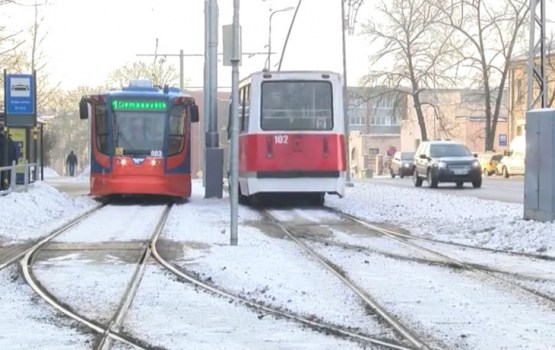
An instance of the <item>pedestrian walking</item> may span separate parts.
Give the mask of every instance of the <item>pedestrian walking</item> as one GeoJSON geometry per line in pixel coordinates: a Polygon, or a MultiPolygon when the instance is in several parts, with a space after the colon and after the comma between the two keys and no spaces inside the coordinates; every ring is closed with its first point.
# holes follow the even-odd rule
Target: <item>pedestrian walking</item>
{"type": "Polygon", "coordinates": [[[77,164],[77,158],[73,150],[71,150],[66,159],[66,166],[69,171],[70,176],[72,176],[73,178],[74,174],[75,168],[77,164]]]}

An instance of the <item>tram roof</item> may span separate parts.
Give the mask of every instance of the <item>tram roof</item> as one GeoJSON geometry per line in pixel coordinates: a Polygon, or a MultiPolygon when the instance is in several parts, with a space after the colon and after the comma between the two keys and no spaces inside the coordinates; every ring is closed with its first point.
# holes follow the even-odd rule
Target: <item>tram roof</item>
{"type": "Polygon", "coordinates": [[[175,87],[170,87],[162,88],[158,86],[148,87],[139,87],[135,86],[131,87],[130,86],[115,90],[109,90],[105,92],[106,95],[122,97],[123,96],[148,96],[153,97],[158,96],[181,97],[188,97],[192,98],[192,95],[184,92],[180,89],[175,87]]]}
{"type": "Polygon", "coordinates": [[[336,72],[324,70],[293,70],[289,71],[261,71],[255,72],[241,80],[246,81],[251,80],[254,78],[262,77],[281,79],[314,79],[319,76],[322,77],[326,75],[329,77],[340,77],[341,75],[336,72]]]}

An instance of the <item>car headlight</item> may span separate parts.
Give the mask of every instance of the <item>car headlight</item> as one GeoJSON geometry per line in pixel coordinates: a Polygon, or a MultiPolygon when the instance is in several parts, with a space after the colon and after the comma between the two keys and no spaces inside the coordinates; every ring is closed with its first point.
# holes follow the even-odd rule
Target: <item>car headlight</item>
{"type": "Polygon", "coordinates": [[[403,163],[403,167],[407,168],[411,165],[409,163],[403,163]]]}
{"type": "Polygon", "coordinates": [[[478,161],[474,161],[472,164],[472,167],[477,168],[481,167],[480,166],[480,163],[478,161]]]}
{"type": "Polygon", "coordinates": [[[446,163],[442,161],[437,161],[439,162],[435,162],[434,165],[439,168],[444,168],[446,167],[446,163]]]}

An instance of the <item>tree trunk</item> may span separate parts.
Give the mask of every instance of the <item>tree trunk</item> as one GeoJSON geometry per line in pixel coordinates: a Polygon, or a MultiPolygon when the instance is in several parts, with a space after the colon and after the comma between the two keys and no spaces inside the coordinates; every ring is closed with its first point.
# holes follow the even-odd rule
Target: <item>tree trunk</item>
{"type": "Polygon", "coordinates": [[[420,128],[421,136],[421,141],[428,141],[428,137],[427,132],[426,125],[420,102],[419,95],[414,93],[413,97],[414,101],[414,106],[417,116],[418,123],[420,128]]]}

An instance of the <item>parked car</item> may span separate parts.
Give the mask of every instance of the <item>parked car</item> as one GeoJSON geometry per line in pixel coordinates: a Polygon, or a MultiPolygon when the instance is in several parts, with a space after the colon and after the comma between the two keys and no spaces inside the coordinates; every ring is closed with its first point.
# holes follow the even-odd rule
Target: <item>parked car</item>
{"type": "Polygon", "coordinates": [[[482,173],[487,176],[490,176],[494,174],[500,174],[497,170],[497,166],[503,157],[503,154],[496,153],[490,152],[489,152],[478,155],[478,157],[482,171],[482,173]]]}
{"type": "Polygon", "coordinates": [[[457,187],[462,188],[465,182],[471,182],[474,188],[479,188],[482,184],[482,173],[479,161],[476,158],[464,144],[454,141],[426,141],[421,143],[415,153],[413,180],[415,187],[421,187],[424,180],[428,182],[429,187],[436,188],[438,183],[445,182],[455,183],[457,187]]]}
{"type": "Polygon", "coordinates": [[[502,175],[506,178],[513,175],[525,175],[525,162],[526,142],[524,136],[517,136],[512,140],[508,151],[505,151],[505,154],[497,165],[497,173],[502,175]]]}
{"type": "Polygon", "coordinates": [[[414,152],[399,152],[399,151],[395,153],[391,162],[390,171],[392,179],[397,175],[401,178],[405,176],[412,176],[414,169],[414,152]]]}

